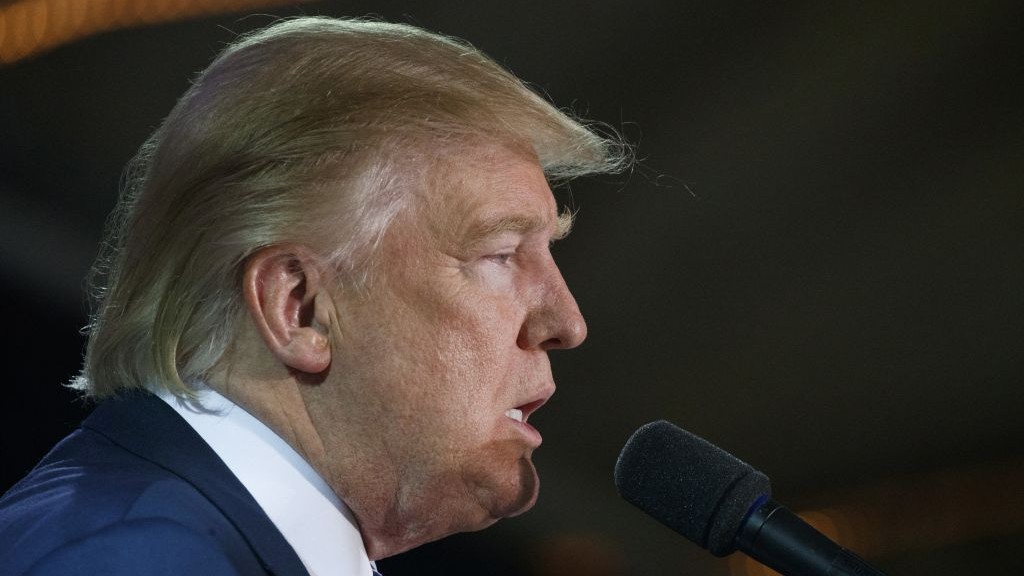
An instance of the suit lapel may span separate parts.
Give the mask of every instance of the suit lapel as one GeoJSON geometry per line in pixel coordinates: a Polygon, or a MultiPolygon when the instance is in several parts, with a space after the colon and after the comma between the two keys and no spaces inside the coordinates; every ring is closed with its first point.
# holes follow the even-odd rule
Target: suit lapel
{"type": "Polygon", "coordinates": [[[152,394],[140,391],[101,403],[82,425],[105,436],[125,449],[170,471],[191,484],[220,510],[239,531],[270,572],[279,576],[308,576],[307,572],[292,548],[245,488],[215,453],[189,425],[164,402],[152,394]]]}

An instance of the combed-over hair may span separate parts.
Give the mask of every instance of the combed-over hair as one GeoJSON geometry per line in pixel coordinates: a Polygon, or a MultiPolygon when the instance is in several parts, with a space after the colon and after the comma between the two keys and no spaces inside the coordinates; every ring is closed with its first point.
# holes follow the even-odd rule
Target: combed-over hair
{"type": "Polygon", "coordinates": [[[376,246],[433,152],[478,137],[531,146],[550,180],[618,170],[627,162],[627,150],[615,138],[602,136],[552,106],[499,65],[468,44],[408,25],[371,21],[305,17],[280,22],[239,39],[224,50],[198,77],[127,167],[121,195],[90,278],[94,308],[83,370],[72,386],[99,398],[128,388],[162,386],[178,395],[189,395],[188,382],[205,377],[224,354],[243,311],[241,278],[246,258],[263,247],[293,242],[314,248],[352,286],[366,281],[376,246]]]}

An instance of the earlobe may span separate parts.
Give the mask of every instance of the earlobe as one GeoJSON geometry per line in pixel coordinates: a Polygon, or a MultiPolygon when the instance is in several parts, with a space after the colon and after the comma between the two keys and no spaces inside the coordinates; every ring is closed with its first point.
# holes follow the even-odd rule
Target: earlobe
{"type": "Polygon", "coordinates": [[[329,313],[331,300],[322,281],[317,260],[313,252],[303,247],[287,246],[272,246],[259,251],[246,260],[243,279],[243,293],[249,315],[268,349],[281,363],[291,369],[310,374],[321,373],[329,367],[331,359],[329,336],[332,318],[329,313]]]}

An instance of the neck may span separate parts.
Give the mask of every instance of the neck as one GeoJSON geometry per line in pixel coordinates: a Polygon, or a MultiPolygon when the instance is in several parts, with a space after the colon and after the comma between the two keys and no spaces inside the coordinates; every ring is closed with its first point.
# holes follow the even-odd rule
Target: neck
{"type": "MultiPolygon", "coordinates": [[[[384,447],[376,446],[373,435],[364,432],[382,425],[379,415],[345,410],[340,401],[324,391],[320,385],[305,383],[287,373],[269,378],[243,374],[244,369],[229,368],[217,372],[207,383],[213,389],[247,411],[290,445],[324,480],[355,516],[368,556],[373,560],[389,557],[454,532],[436,509],[429,509],[423,495],[444,493],[445,487],[418,486],[414,479],[415,471],[407,473],[393,469],[384,447]]],[[[254,363],[239,362],[235,365],[253,367],[254,363]]]]}

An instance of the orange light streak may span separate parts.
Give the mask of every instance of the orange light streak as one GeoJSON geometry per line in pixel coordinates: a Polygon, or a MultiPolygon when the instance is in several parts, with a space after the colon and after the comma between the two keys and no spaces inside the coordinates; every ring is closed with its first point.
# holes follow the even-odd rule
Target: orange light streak
{"type": "Polygon", "coordinates": [[[110,30],[180,20],[195,17],[275,6],[299,4],[309,0],[195,0],[188,2],[177,0],[18,0],[0,7],[0,65],[6,65],[46,52],[66,43],[110,30]]]}

